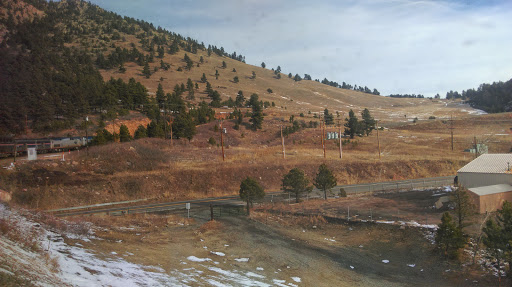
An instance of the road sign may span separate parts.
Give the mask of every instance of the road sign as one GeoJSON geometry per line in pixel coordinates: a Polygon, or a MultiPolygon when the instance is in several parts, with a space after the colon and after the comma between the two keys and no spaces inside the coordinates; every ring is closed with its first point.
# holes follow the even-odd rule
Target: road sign
{"type": "Polygon", "coordinates": [[[188,209],[189,211],[190,207],[190,203],[186,203],[186,209],[188,209]]]}

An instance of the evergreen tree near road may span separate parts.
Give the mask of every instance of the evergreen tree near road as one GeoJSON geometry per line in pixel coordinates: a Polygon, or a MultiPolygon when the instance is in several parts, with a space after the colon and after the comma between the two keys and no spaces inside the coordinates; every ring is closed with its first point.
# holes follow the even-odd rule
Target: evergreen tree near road
{"type": "Polygon", "coordinates": [[[120,127],[119,135],[121,143],[122,142],[127,142],[132,140],[132,138],[129,131],[128,127],[126,125],[122,124],[120,127]]]}
{"type": "Polygon", "coordinates": [[[265,194],[263,187],[254,179],[250,177],[247,177],[241,182],[240,187],[239,194],[241,199],[246,202],[247,206],[247,213],[249,216],[250,212],[250,207],[252,207],[255,200],[260,200],[264,198],[265,194]]]}
{"type": "Polygon", "coordinates": [[[235,99],[235,105],[238,107],[243,107],[245,102],[245,98],[243,94],[243,91],[240,90],[237,95],[235,99]]]}
{"type": "Polygon", "coordinates": [[[294,194],[296,199],[297,204],[299,201],[300,195],[305,192],[311,192],[312,188],[309,184],[309,179],[305,176],[304,171],[297,168],[292,168],[289,173],[285,175],[282,181],[282,188],[284,192],[289,192],[294,194]]]}
{"type": "Polygon", "coordinates": [[[439,249],[443,252],[443,255],[451,259],[456,258],[460,249],[465,246],[465,239],[462,233],[453,220],[449,212],[445,212],[442,216],[441,223],[438,227],[435,238],[436,244],[439,249]]]}
{"type": "Polygon", "coordinates": [[[322,190],[324,194],[324,199],[327,200],[327,190],[329,190],[336,186],[337,184],[336,178],[328,168],[326,164],[322,164],[319,168],[318,172],[315,179],[314,180],[314,186],[320,190],[322,190]]]}

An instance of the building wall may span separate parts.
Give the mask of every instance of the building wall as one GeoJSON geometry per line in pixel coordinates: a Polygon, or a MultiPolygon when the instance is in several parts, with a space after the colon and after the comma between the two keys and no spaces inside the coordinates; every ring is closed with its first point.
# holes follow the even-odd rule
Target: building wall
{"type": "Polygon", "coordinates": [[[467,188],[486,186],[500,184],[508,184],[512,185],[512,174],[506,174],[484,173],[470,173],[458,172],[458,180],[461,185],[467,188]]]}
{"type": "Polygon", "coordinates": [[[493,212],[501,208],[505,200],[506,201],[512,202],[512,191],[508,192],[487,195],[483,196],[480,196],[479,204],[477,205],[478,207],[479,213],[482,214],[488,212],[493,212]]]}

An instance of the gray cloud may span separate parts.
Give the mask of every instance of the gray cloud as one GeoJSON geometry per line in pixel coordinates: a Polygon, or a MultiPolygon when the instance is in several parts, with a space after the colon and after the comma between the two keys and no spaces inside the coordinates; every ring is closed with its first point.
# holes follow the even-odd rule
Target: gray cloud
{"type": "Polygon", "coordinates": [[[480,83],[507,80],[512,77],[512,29],[512,5],[506,1],[493,1],[493,5],[469,4],[457,1],[371,0],[349,1],[274,1],[267,0],[177,1],[149,0],[145,1],[93,0],[92,2],[121,14],[146,20],[175,32],[245,55],[247,63],[258,65],[264,60],[268,67],[281,66],[286,73],[310,74],[315,78],[332,80],[376,88],[383,94],[396,93],[420,93],[431,96],[438,92],[442,94],[449,90],[460,90],[475,87],[480,83]]]}

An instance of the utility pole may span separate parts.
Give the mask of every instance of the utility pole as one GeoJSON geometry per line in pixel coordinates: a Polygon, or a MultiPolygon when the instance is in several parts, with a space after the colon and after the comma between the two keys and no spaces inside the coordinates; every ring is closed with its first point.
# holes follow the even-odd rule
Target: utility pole
{"type": "Polygon", "coordinates": [[[167,139],[167,109],[165,105],[163,105],[164,109],[164,139],[167,139]]]}
{"type": "Polygon", "coordinates": [[[339,131],[339,154],[341,160],[342,158],[342,146],[341,129],[341,123],[339,118],[336,120],[338,121],[339,131]]]}
{"type": "Polygon", "coordinates": [[[171,118],[169,122],[170,124],[170,141],[172,147],[173,144],[173,138],[172,123],[173,123],[172,118],[171,118]]]}
{"type": "Polygon", "coordinates": [[[281,125],[281,131],[282,147],[282,154],[284,160],[285,158],[285,147],[283,134],[282,127],[281,125]]]}
{"type": "Polygon", "coordinates": [[[15,139],[14,142],[14,158],[13,162],[16,162],[17,150],[17,143],[15,139]]]}
{"type": "Polygon", "coordinates": [[[379,160],[381,160],[381,154],[380,141],[379,132],[378,121],[376,121],[376,128],[377,134],[378,146],[379,160]]]}
{"type": "Polygon", "coordinates": [[[325,160],[326,157],[326,144],[325,140],[326,142],[325,135],[325,118],[324,116],[323,127],[322,131],[323,147],[323,154],[325,160]]]}
{"type": "Polygon", "coordinates": [[[86,140],[86,153],[87,157],[89,156],[88,143],[88,116],[86,116],[85,120],[85,124],[86,140]]]}
{"type": "Polygon", "coordinates": [[[475,158],[479,157],[478,156],[478,148],[476,136],[474,138],[475,154],[475,158]]]}
{"type": "Polygon", "coordinates": [[[222,156],[223,161],[225,161],[224,149],[223,140],[223,135],[222,120],[220,120],[220,126],[221,140],[222,156]]]}
{"type": "Polygon", "coordinates": [[[451,150],[454,151],[454,138],[453,129],[454,131],[453,122],[453,117],[451,114],[450,119],[450,127],[449,127],[451,135],[451,150]]]}

